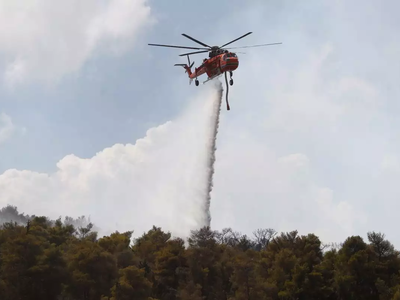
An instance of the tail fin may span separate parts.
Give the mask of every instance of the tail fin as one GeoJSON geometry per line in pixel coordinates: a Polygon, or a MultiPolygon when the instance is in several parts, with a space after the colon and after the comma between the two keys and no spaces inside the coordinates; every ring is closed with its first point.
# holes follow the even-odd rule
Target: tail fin
{"type": "Polygon", "coordinates": [[[186,64],[176,64],[173,66],[182,66],[186,71],[184,72],[189,74],[188,75],[189,77],[192,73],[191,69],[194,64],[194,62],[190,63],[189,55],[188,57],[187,55],[188,61],[188,65],[186,64]]]}

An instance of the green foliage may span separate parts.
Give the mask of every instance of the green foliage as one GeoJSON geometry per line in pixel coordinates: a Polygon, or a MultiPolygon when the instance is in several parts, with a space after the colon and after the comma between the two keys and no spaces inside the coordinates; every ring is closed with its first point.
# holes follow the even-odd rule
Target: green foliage
{"type": "Polygon", "coordinates": [[[113,299],[118,300],[116,299],[127,300],[132,299],[143,300],[147,300],[151,294],[152,283],[144,277],[144,270],[139,268],[135,266],[130,266],[123,269],[119,271],[119,277],[117,283],[113,286],[112,291],[113,299]]]}
{"type": "Polygon", "coordinates": [[[68,217],[62,222],[61,218],[54,221],[42,216],[26,216],[10,205],[0,211],[2,223],[0,230],[0,298],[6,300],[18,299],[109,300],[134,299],[143,300],[253,300],[358,299],[400,300],[400,254],[382,233],[367,232],[368,243],[359,236],[352,236],[328,251],[315,234],[299,235],[297,231],[278,234],[274,229],[257,229],[251,238],[227,228],[219,232],[206,227],[191,232],[187,242],[179,238],[172,238],[171,234],[155,226],[138,238],[132,240],[133,231],[116,232],[98,239],[94,225],[83,216],[75,219],[68,217]]]}

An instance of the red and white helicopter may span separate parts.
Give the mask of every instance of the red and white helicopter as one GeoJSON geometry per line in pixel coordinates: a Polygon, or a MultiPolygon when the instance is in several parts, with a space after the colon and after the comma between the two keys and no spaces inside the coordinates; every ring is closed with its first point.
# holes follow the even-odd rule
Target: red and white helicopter
{"type": "MultiPolygon", "coordinates": [[[[186,71],[190,80],[189,85],[194,80],[197,87],[199,84],[198,77],[206,73],[208,77],[203,83],[203,84],[225,73],[225,79],[228,90],[227,71],[230,75],[230,85],[233,85],[233,71],[237,69],[239,65],[239,61],[238,57],[235,53],[227,50],[234,49],[257,47],[282,44],[281,42],[248,46],[223,48],[251,34],[253,32],[249,32],[221,46],[210,46],[186,34],[181,34],[185,37],[203,46],[205,48],[157,44],[147,44],[153,46],[168,47],[185,49],[198,50],[200,51],[191,52],[178,55],[181,56],[187,56],[188,64],[175,64],[175,66],[182,66],[186,71]],[[209,52],[209,58],[205,58],[200,66],[196,67],[193,72],[192,69],[194,62],[190,62],[189,55],[204,53],[209,52]]],[[[227,109],[230,110],[228,99],[226,99],[227,103],[227,109]]]]}

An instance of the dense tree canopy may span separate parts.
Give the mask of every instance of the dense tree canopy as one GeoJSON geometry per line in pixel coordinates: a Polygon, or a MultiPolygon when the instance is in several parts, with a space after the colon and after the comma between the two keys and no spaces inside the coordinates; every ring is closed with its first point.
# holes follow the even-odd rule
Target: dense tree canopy
{"type": "Polygon", "coordinates": [[[45,217],[29,216],[18,213],[17,208],[9,206],[0,210],[0,300],[24,299],[105,300],[129,299],[144,300],[253,300],[296,299],[375,299],[379,300],[400,299],[400,260],[399,253],[382,233],[368,232],[366,242],[359,236],[348,237],[340,246],[326,248],[315,234],[301,235],[296,231],[278,234],[274,229],[257,229],[252,238],[229,229],[214,231],[207,227],[192,232],[187,241],[172,236],[160,228],[154,227],[136,239],[132,239],[132,232],[118,232],[99,238],[91,223],[83,217],[77,219],[69,218],[52,221],[45,217]]]}

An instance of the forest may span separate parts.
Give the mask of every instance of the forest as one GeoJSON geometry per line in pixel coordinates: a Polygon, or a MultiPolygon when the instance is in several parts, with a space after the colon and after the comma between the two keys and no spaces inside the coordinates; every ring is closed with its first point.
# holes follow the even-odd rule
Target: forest
{"type": "Polygon", "coordinates": [[[76,219],[69,217],[52,220],[43,216],[30,216],[19,213],[16,207],[8,206],[0,210],[0,299],[5,300],[25,299],[58,300],[112,300],[121,299],[150,300],[214,300],[333,299],[360,300],[375,299],[379,300],[400,299],[400,260],[399,253],[383,234],[378,232],[367,232],[367,241],[359,236],[351,236],[338,245],[324,245],[315,234],[300,235],[297,231],[279,233],[270,228],[256,229],[251,237],[228,228],[217,232],[206,226],[193,231],[187,240],[172,237],[170,233],[154,226],[137,238],[132,238],[133,231],[125,232],[116,231],[108,236],[99,237],[93,224],[86,222],[84,217],[76,219]]]}

